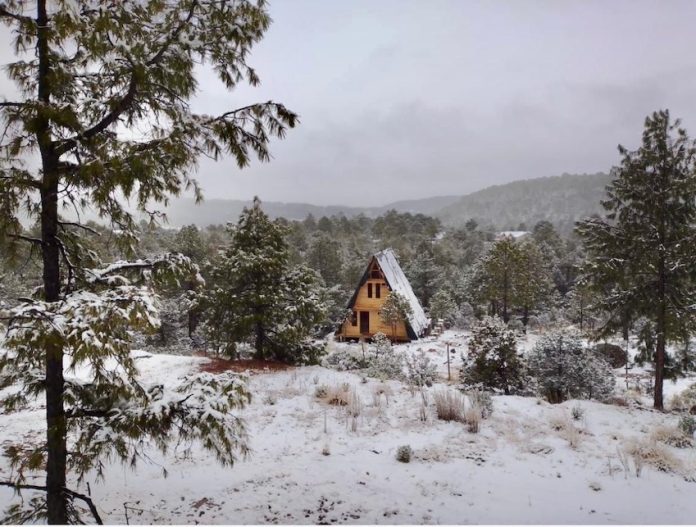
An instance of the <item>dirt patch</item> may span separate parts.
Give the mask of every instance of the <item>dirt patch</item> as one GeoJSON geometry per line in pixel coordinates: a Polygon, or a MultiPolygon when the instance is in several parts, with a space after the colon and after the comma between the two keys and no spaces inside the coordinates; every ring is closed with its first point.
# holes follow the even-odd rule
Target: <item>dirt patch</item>
{"type": "Polygon", "coordinates": [[[200,370],[204,372],[219,373],[226,371],[243,372],[264,373],[288,370],[294,367],[277,361],[266,360],[248,359],[231,360],[213,357],[208,357],[209,361],[201,366],[200,370]]]}

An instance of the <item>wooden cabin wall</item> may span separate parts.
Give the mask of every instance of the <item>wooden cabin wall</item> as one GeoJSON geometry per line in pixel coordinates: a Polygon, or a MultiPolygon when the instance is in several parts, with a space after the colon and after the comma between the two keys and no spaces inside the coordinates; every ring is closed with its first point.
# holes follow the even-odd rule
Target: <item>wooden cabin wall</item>
{"type": "Polygon", "coordinates": [[[390,290],[384,279],[377,279],[369,278],[360,288],[357,295],[353,309],[357,314],[357,322],[354,327],[349,319],[343,324],[340,335],[346,338],[358,338],[362,335],[360,331],[360,312],[365,311],[369,312],[369,333],[363,336],[370,337],[377,333],[381,332],[393,339],[401,341],[410,341],[405,322],[399,322],[396,327],[396,332],[392,335],[392,327],[382,321],[379,312],[390,290]],[[377,284],[381,286],[381,293],[380,298],[376,298],[375,293],[377,284]],[[373,294],[371,299],[368,295],[368,284],[372,285],[373,294]]]}

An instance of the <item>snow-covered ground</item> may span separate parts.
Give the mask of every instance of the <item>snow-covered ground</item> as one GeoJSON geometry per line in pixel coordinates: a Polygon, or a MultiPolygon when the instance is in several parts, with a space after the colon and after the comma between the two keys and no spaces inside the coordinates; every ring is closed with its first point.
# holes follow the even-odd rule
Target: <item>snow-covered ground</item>
{"type": "MultiPolygon", "coordinates": [[[[675,427],[677,415],[657,413],[646,407],[629,408],[582,401],[551,405],[535,398],[494,397],[494,414],[483,422],[479,434],[469,433],[463,423],[437,421],[432,399],[433,391],[446,389],[446,341],[453,341],[456,352],[451,355],[453,380],[465,334],[450,332],[441,337],[399,347],[400,351],[424,349],[438,365],[443,381],[428,389],[429,399],[427,422],[419,420],[421,397],[397,381],[388,382],[389,399],[374,394],[386,388],[379,380],[362,381],[359,375],[312,366],[250,376],[254,401],[241,413],[249,426],[251,455],[230,468],[221,468],[211,456],[197,450],[190,460],[172,453],[164,459],[153,452],[153,463],[139,465],[135,471],[118,465],[108,467],[103,483],[88,477],[92,496],[107,523],[125,523],[125,509],[131,523],[623,523],[693,523],[696,516],[696,449],[663,446],[667,456],[671,456],[672,472],[661,472],[646,464],[638,478],[630,458],[625,472],[619,455],[631,442],[648,440],[659,427],[675,427]],[[315,397],[316,386],[346,383],[360,395],[362,410],[355,424],[343,407],[331,406],[315,397]],[[399,463],[395,457],[398,446],[410,444],[414,453],[411,463],[399,463]],[[582,418],[574,422],[570,410],[577,405],[585,411],[582,418]],[[170,475],[163,479],[162,466],[166,467],[170,475]]],[[[208,359],[138,353],[143,378],[167,382],[201,366],[208,359]]],[[[0,443],[14,442],[42,433],[43,412],[38,409],[0,416],[0,443]]],[[[0,488],[0,507],[15,499],[11,490],[0,488]]],[[[4,459],[0,463],[0,480],[10,476],[4,459]]],[[[531,346],[536,338],[529,336],[523,346],[531,346]]]]}

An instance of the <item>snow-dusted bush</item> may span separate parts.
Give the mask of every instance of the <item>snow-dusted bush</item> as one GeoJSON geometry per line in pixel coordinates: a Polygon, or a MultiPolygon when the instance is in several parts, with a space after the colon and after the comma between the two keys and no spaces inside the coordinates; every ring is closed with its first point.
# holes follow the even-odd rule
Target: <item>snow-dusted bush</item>
{"type": "Polygon", "coordinates": [[[579,405],[576,405],[571,408],[571,415],[573,419],[573,420],[578,421],[582,420],[585,414],[585,410],[579,405]]]}
{"type": "Polygon", "coordinates": [[[472,390],[467,393],[472,406],[477,406],[481,411],[481,418],[486,419],[493,414],[493,401],[490,393],[482,390],[472,390]]]}
{"type": "Polygon", "coordinates": [[[396,460],[403,463],[409,463],[411,459],[413,453],[412,448],[408,445],[403,445],[398,447],[396,455],[396,460]]]}
{"type": "Polygon", "coordinates": [[[539,393],[552,403],[558,403],[571,398],[605,400],[612,394],[615,384],[615,379],[610,367],[605,361],[583,345],[577,332],[569,331],[555,330],[541,338],[529,355],[529,365],[531,373],[537,378],[539,393]]]}
{"type": "Polygon", "coordinates": [[[678,424],[678,427],[681,432],[688,437],[693,438],[696,431],[696,418],[690,415],[686,415],[681,417],[678,424]]]}
{"type": "Polygon", "coordinates": [[[393,393],[389,385],[385,383],[379,383],[373,387],[372,392],[373,402],[373,406],[377,407],[381,407],[381,399],[384,395],[387,407],[389,404],[389,399],[393,394],[393,393]]]}
{"type": "Polygon", "coordinates": [[[435,391],[433,395],[433,399],[435,403],[437,416],[439,420],[464,422],[465,402],[464,396],[459,392],[449,389],[435,391]]]}
{"type": "Polygon", "coordinates": [[[647,464],[651,466],[659,471],[671,473],[680,473],[683,469],[683,465],[680,459],[674,456],[671,451],[653,439],[648,440],[643,439],[641,440],[632,440],[626,443],[624,447],[624,452],[633,459],[637,478],[640,477],[643,466],[647,464]]]}
{"type": "Polygon", "coordinates": [[[377,332],[379,333],[374,334],[372,340],[372,346],[371,350],[374,355],[378,356],[390,353],[394,350],[393,349],[392,344],[388,337],[382,332],[377,332]]]}
{"type": "Polygon", "coordinates": [[[511,319],[508,323],[507,325],[509,329],[518,333],[522,333],[524,329],[524,325],[522,321],[518,319],[511,319]]]}
{"type": "Polygon", "coordinates": [[[694,444],[693,435],[687,435],[680,427],[658,426],[651,432],[651,438],[659,442],[678,448],[691,448],[694,444]]]}
{"type": "Polygon", "coordinates": [[[486,317],[473,328],[468,347],[468,353],[464,360],[464,366],[461,373],[461,379],[464,389],[481,388],[497,391],[501,391],[507,395],[520,392],[524,389],[526,382],[526,369],[523,357],[517,350],[515,333],[507,327],[499,317],[486,317]]]}
{"type": "Polygon", "coordinates": [[[314,396],[317,398],[321,399],[326,398],[329,392],[329,388],[327,385],[323,384],[322,385],[318,385],[315,389],[314,396]]]}
{"type": "Polygon", "coordinates": [[[437,369],[428,356],[421,349],[418,353],[405,359],[406,367],[406,380],[409,385],[416,387],[431,386],[437,379],[437,369]]]}
{"type": "Polygon", "coordinates": [[[355,352],[349,349],[343,348],[338,348],[323,359],[322,366],[340,371],[358,370],[366,367],[367,363],[367,359],[364,359],[361,354],[355,352]]]}
{"type": "Polygon", "coordinates": [[[686,412],[696,414],[696,382],[684,390],[674,395],[670,401],[670,408],[675,411],[686,412]]]}
{"type": "Polygon", "coordinates": [[[392,379],[402,379],[404,376],[404,362],[403,355],[391,351],[371,357],[366,372],[368,376],[383,380],[392,379]]]}

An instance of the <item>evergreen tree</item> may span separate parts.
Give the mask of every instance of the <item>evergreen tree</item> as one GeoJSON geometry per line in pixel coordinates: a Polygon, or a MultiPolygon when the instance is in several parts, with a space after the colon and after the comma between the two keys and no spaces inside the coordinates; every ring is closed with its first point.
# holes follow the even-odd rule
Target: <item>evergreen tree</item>
{"type": "Polygon", "coordinates": [[[255,198],[253,206],[244,210],[237,224],[231,231],[231,244],[210,271],[211,277],[201,300],[202,316],[210,342],[219,350],[232,356],[237,356],[237,343],[248,342],[254,345],[256,359],[274,359],[292,363],[314,363],[318,361],[321,349],[308,341],[311,333],[326,315],[326,307],[323,302],[323,283],[313,270],[300,265],[294,266],[289,264],[289,247],[284,237],[286,230],[277,222],[271,221],[261,208],[259,199],[255,198]]]}
{"type": "Polygon", "coordinates": [[[409,316],[412,315],[413,311],[409,302],[403,295],[395,291],[391,291],[387,296],[379,312],[380,317],[384,323],[389,325],[392,331],[392,339],[396,338],[396,331],[399,323],[407,321],[409,316]]]}
{"type": "Polygon", "coordinates": [[[435,260],[432,249],[429,245],[420,244],[415,254],[404,268],[404,272],[408,279],[417,297],[425,308],[430,305],[430,299],[437,289],[442,280],[441,271],[435,260]]]}
{"type": "Polygon", "coordinates": [[[474,296],[490,304],[491,315],[500,315],[505,323],[509,321],[514,298],[515,274],[519,268],[521,256],[519,246],[512,237],[506,236],[496,242],[476,267],[471,283],[474,289],[474,296]]]}
{"type": "Polygon", "coordinates": [[[615,385],[615,379],[609,366],[604,359],[588,348],[584,347],[578,334],[564,330],[552,332],[541,337],[528,356],[530,372],[536,377],[541,394],[551,403],[559,403],[571,398],[604,399],[612,393],[615,385]]]}
{"type": "Polygon", "coordinates": [[[327,285],[332,286],[342,283],[342,267],[341,246],[339,242],[323,234],[319,234],[313,241],[307,255],[307,264],[319,273],[327,285]]]}
{"type": "Polygon", "coordinates": [[[654,407],[661,410],[664,406],[663,391],[667,343],[680,340],[685,332],[693,333],[696,310],[696,145],[679,126],[679,121],[671,122],[668,111],[659,111],[646,119],[641,147],[634,152],[620,146],[621,165],[612,170],[613,180],[607,189],[608,197],[602,204],[606,211],[606,217],[586,220],[578,225],[578,231],[585,245],[588,261],[585,273],[590,282],[609,293],[602,301],[602,306],[609,315],[609,325],[642,315],[655,325],[655,370],[654,407]]]}
{"type": "Polygon", "coordinates": [[[530,314],[536,310],[546,301],[550,299],[553,287],[549,270],[541,252],[536,243],[528,240],[519,244],[519,255],[517,267],[513,271],[514,305],[522,311],[522,323],[526,327],[528,323],[530,314]]]}
{"type": "Polygon", "coordinates": [[[452,323],[457,314],[457,306],[449,292],[445,289],[441,289],[432,296],[430,307],[430,315],[433,320],[444,320],[448,325],[452,323]]]}
{"type": "Polygon", "coordinates": [[[514,331],[507,328],[505,323],[499,317],[486,317],[472,329],[471,336],[468,345],[468,351],[461,374],[461,379],[465,389],[480,388],[497,391],[501,391],[507,395],[518,392],[524,389],[526,382],[526,368],[522,355],[518,352],[514,331]]]}
{"type": "MultiPolygon", "coordinates": [[[[77,292],[91,258],[79,240],[86,226],[63,221],[58,212],[63,204],[79,209],[88,202],[99,215],[118,227],[120,239],[133,243],[136,226],[120,198],[130,198],[143,212],[151,202],[160,202],[190,186],[200,198],[200,191],[190,174],[200,154],[217,158],[229,152],[241,168],[249,163],[252,153],[262,160],[269,160],[268,144],[271,136],[283,136],[287,126],[294,126],[297,116],[278,103],[253,104],[214,116],[193,114],[188,102],[199,88],[194,74],[199,63],[207,62],[230,91],[245,80],[255,86],[260,79],[246,61],[253,44],[260,40],[271,22],[263,4],[244,0],[224,2],[205,0],[114,2],[110,4],[36,1],[36,7],[19,0],[0,3],[0,22],[10,26],[15,39],[11,47],[22,57],[5,68],[21,94],[18,100],[0,102],[4,133],[0,139],[0,240],[33,244],[41,254],[43,288],[35,305],[57,316],[69,295],[77,292]],[[18,219],[18,209],[21,203],[40,224],[38,236],[25,236],[18,219]]],[[[33,383],[31,388],[45,390],[47,430],[46,455],[46,511],[48,523],[67,524],[70,494],[66,490],[66,472],[69,464],[66,436],[70,420],[66,408],[72,396],[64,374],[64,357],[71,343],[51,331],[44,338],[29,340],[36,367],[42,369],[41,384],[33,383]]],[[[88,317],[78,320],[84,329],[100,322],[88,317]]],[[[70,296],[72,307],[90,297],[70,296]]],[[[117,436],[136,432],[119,429],[117,436]]],[[[27,308],[23,313],[37,313],[36,309],[27,308]]]]}

